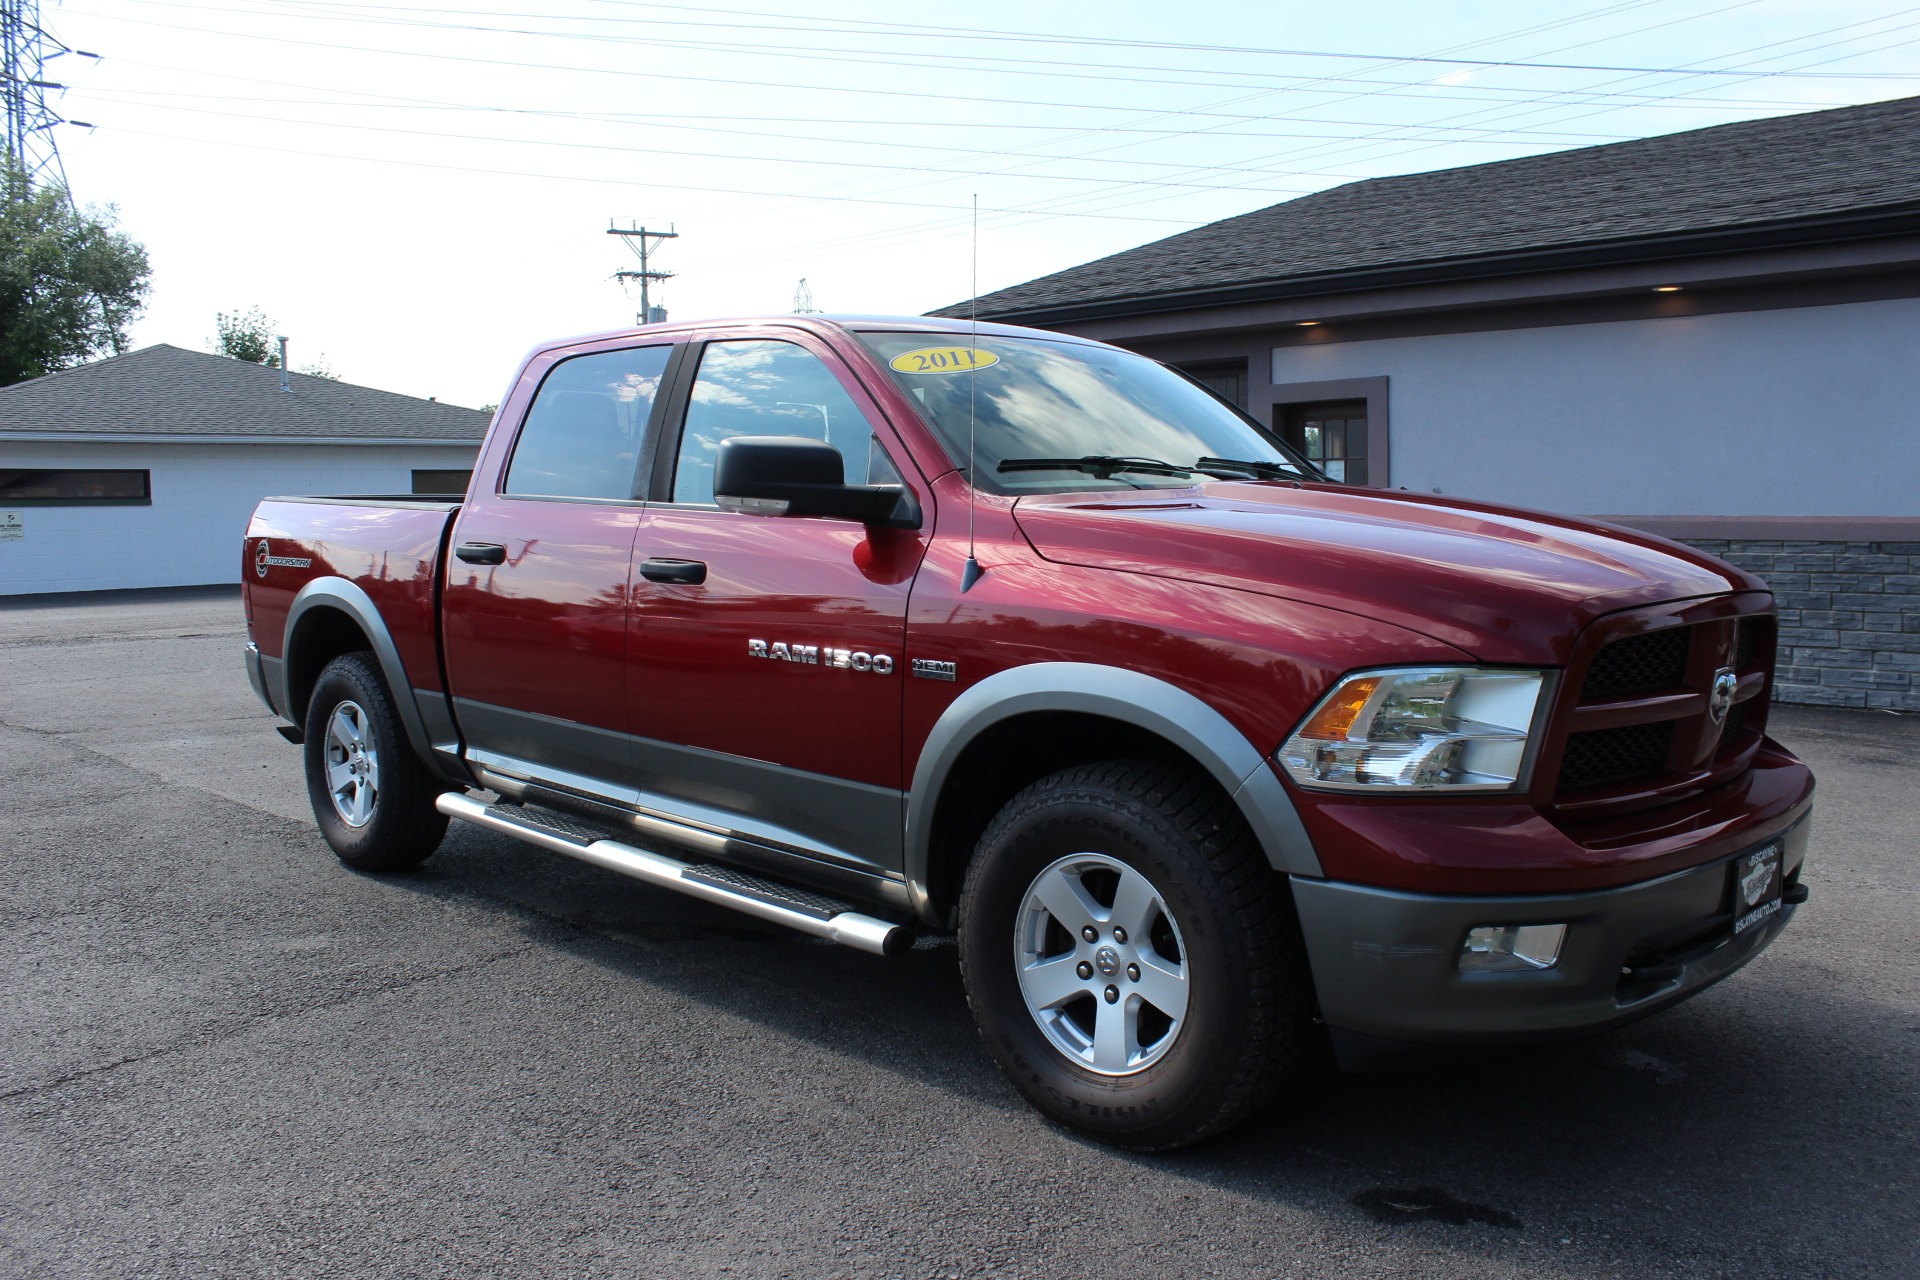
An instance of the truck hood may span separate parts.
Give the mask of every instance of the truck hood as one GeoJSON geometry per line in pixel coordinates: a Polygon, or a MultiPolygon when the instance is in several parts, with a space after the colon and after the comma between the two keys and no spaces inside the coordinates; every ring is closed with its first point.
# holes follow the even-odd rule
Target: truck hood
{"type": "Polygon", "coordinates": [[[1595,617],[1625,608],[1741,590],[1767,589],[1762,581],[1694,549],[1636,531],[1533,511],[1422,495],[1287,483],[1224,482],[1155,492],[1022,496],[1013,507],[1018,526],[1040,555],[1056,562],[1203,582],[1335,608],[1421,632],[1483,661],[1561,665],[1567,660],[1573,635],[1595,617]]]}

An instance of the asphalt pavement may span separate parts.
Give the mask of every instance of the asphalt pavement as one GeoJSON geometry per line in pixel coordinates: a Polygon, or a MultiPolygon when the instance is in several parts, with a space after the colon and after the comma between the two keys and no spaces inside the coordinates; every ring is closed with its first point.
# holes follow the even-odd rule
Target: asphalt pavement
{"type": "Polygon", "coordinates": [[[229,591],[0,603],[0,1276],[253,1277],[1777,1277],[1920,1275],[1920,717],[1777,708],[1773,730],[1820,775],[1806,905],[1771,952],[1719,987],[1654,1019],[1592,1041],[1392,1075],[1307,1079],[1259,1122],[1192,1150],[1148,1158],[1109,1150],[1040,1119],[997,1074],[970,1025],[950,944],[884,960],[814,942],[461,826],[420,873],[375,879],[342,868],[313,829],[298,762],[244,682],[238,597],[229,591]]]}

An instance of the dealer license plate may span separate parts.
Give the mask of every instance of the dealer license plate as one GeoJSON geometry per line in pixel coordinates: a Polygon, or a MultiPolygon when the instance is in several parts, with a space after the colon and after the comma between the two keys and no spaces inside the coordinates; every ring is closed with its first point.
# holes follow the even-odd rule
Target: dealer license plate
{"type": "Polygon", "coordinates": [[[1783,886],[1782,863],[1782,845],[1775,843],[1736,858],[1733,863],[1733,933],[1737,936],[1775,916],[1781,910],[1783,886]]]}

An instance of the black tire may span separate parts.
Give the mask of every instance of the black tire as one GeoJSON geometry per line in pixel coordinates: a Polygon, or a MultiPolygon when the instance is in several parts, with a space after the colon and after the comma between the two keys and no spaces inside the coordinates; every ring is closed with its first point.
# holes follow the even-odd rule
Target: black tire
{"type": "Polygon", "coordinates": [[[1103,1140],[1134,1150],[1168,1149],[1199,1141],[1248,1117],[1307,1056],[1313,1004],[1304,954],[1288,894],[1232,803],[1208,777],[1182,764],[1133,759],[1079,767],[1048,776],[1017,794],[987,827],[967,876],[960,907],[959,952],[968,1000],[988,1048],[1015,1086],[1043,1113],[1103,1140]],[[1094,929],[1099,946],[1060,927],[1059,913],[1030,906],[1030,894],[1067,876],[1097,905],[1106,880],[1108,920],[1094,915],[1079,926],[1094,929]],[[1094,962],[1121,970],[1095,969],[1089,989],[1042,1010],[1022,992],[1038,963],[1071,955],[1073,972],[1054,970],[1054,980],[1071,983],[1094,962]],[[1159,900],[1142,918],[1156,920],[1151,941],[1112,937],[1120,884],[1137,903],[1148,890],[1159,900]],[[1156,958],[1166,971],[1179,971],[1179,987],[1138,985],[1136,960],[1153,968],[1156,958]],[[1176,1023],[1145,998],[1160,989],[1184,995],[1184,1014],[1176,1023]],[[1102,1039],[1098,1029],[1102,1002],[1121,1017],[1119,1039],[1102,1039]],[[1110,1052],[1116,1044],[1130,1047],[1131,1057],[1110,1052]],[[1085,1036],[1079,1056],[1067,1050],[1085,1036]]]}
{"type": "Polygon", "coordinates": [[[444,789],[415,754],[401,724],[392,697],[372,653],[347,653],[328,662],[314,685],[304,728],[304,764],[310,800],[320,831],[342,862],[365,872],[392,872],[416,867],[439,847],[449,822],[434,806],[435,797],[444,789]],[[328,768],[371,759],[371,765],[361,763],[348,799],[336,802],[328,768]],[[331,733],[336,711],[340,711],[364,750],[354,753],[343,750],[341,735],[331,733]]]}

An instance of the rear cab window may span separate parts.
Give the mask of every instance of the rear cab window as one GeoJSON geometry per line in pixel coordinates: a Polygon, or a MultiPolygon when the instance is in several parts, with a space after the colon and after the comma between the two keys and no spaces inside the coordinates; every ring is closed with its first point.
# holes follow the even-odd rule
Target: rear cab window
{"type": "Polygon", "coordinates": [[[645,445],[649,422],[674,348],[668,344],[579,355],[560,362],[546,375],[522,423],[501,492],[511,496],[635,501],[636,470],[645,445]]]}

